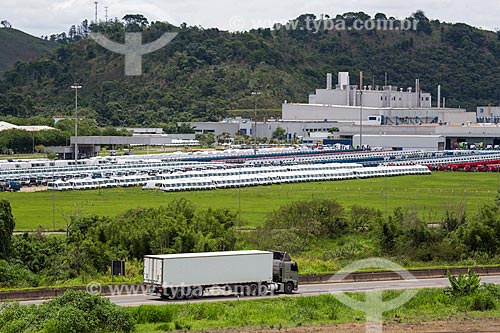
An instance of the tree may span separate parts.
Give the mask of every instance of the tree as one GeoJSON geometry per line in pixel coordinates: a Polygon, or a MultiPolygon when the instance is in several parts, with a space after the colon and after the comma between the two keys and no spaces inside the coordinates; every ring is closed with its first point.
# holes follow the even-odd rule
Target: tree
{"type": "Polygon", "coordinates": [[[81,30],[84,38],[87,38],[90,30],[89,26],[88,21],[86,18],[81,24],[81,30]]]}
{"type": "Polygon", "coordinates": [[[413,19],[417,20],[417,31],[426,33],[426,34],[430,35],[432,32],[432,27],[429,20],[426,16],[424,12],[422,10],[418,10],[413,14],[411,19],[413,19]]]}
{"type": "Polygon", "coordinates": [[[339,128],[335,127],[330,128],[328,131],[330,134],[338,133],[339,132],[339,128]]]}
{"type": "Polygon", "coordinates": [[[143,27],[147,26],[149,22],[148,21],[143,15],[139,14],[127,14],[122,18],[126,23],[126,27],[127,31],[131,31],[138,32],[142,31],[143,27]]]}
{"type": "Polygon", "coordinates": [[[231,143],[231,135],[229,133],[225,132],[221,133],[222,134],[217,135],[217,141],[219,145],[231,143]]]}
{"type": "Polygon", "coordinates": [[[75,25],[72,25],[69,30],[68,35],[68,36],[70,40],[74,40],[77,34],[76,27],[75,25]]]}
{"type": "Polygon", "coordinates": [[[215,142],[215,136],[213,133],[210,133],[206,134],[197,134],[195,137],[195,139],[199,141],[202,146],[212,146],[215,142]]]}
{"type": "Polygon", "coordinates": [[[383,13],[377,13],[374,17],[375,21],[376,20],[386,21],[387,20],[387,16],[383,13]]]}
{"type": "Polygon", "coordinates": [[[273,133],[273,138],[278,140],[280,141],[284,141],[286,138],[286,131],[285,129],[281,127],[277,127],[275,131],[273,133]]]}
{"type": "Polygon", "coordinates": [[[0,259],[6,259],[10,256],[11,250],[12,234],[15,226],[15,222],[14,218],[12,214],[10,203],[8,200],[2,199],[4,200],[0,200],[0,259]]]}
{"type": "Polygon", "coordinates": [[[6,20],[3,20],[0,22],[1,26],[2,24],[4,28],[10,28],[12,27],[10,23],[6,20]]]}
{"type": "Polygon", "coordinates": [[[190,134],[195,133],[195,127],[190,126],[188,123],[184,123],[177,127],[177,133],[182,134],[190,134]]]}
{"type": "Polygon", "coordinates": [[[299,201],[283,206],[269,214],[265,224],[265,229],[284,229],[295,230],[308,236],[325,237],[330,237],[334,238],[342,235],[347,229],[347,221],[345,211],[341,204],[333,200],[328,200],[316,201],[299,201]]]}

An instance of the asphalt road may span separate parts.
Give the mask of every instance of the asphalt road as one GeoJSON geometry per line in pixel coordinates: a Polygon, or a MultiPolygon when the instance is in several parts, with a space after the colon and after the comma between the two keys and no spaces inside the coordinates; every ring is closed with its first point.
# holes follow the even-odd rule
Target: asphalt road
{"type": "MultiPolygon", "coordinates": [[[[429,288],[443,288],[449,286],[449,282],[447,278],[440,278],[436,279],[406,280],[346,283],[318,284],[303,285],[299,286],[299,290],[292,296],[314,296],[324,294],[336,294],[344,292],[364,292],[388,290],[399,290],[429,288]]],[[[185,303],[206,302],[223,301],[246,300],[275,297],[291,296],[289,295],[279,295],[259,297],[240,297],[233,295],[222,295],[220,291],[218,296],[213,296],[207,295],[201,299],[195,300],[171,300],[165,301],[155,296],[145,295],[141,292],[134,294],[127,294],[125,290],[121,295],[113,296],[108,296],[112,303],[122,306],[137,306],[145,304],[154,305],[160,305],[170,303],[185,303]]],[[[491,283],[500,284],[500,276],[483,276],[480,280],[484,283],[491,283]]],[[[37,300],[35,301],[22,301],[21,304],[40,304],[44,300],[37,300]]]]}

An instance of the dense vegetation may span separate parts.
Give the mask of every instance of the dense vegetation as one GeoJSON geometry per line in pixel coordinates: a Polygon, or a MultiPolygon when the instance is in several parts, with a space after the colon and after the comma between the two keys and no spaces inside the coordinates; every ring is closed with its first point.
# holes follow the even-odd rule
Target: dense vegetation
{"type": "MultiPolygon", "coordinates": [[[[213,251],[249,248],[285,250],[298,260],[303,274],[333,272],[356,260],[377,256],[389,258],[405,265],[448,265],[489,264],[498,262],[500,247],[500,208],[496,205],[486,205],[474,215],[466,216],[464,207],[459,205],[450,209],[442,220],[432,224],[422,221],[413,210],[398,208],[386,218],[376,209],[357,206],[348,208],[333,200],[316,200],[290,203],[269,214],[263,226],[252,232],[237,233],[237,214],[224,208],[200,210],[184,199],[178,199],[158,208],[143,208],[131,209],[113,217],[89,215],[77,211],[71,216],[67,217],[68,237],[51,237],[25,234],[12,237],[11,246],[7,247],[0,263],[0,287],[26,287],[58,283],[71,280],[84,282],[91,278],[104,278],[106,283],[111,260],[128,260],[130,281],[139,282],[141,274],[141,260],[145,254],[213,251]]],[[[10,206],[5,204],[3,218],[9,222],[10,206]]]]}
{"type": "MultiPolygon", "coordinates": [[[[12,117],[4,117],[2,121],[7,121],[17,125],[40,125],[53,126],[54,130],[46,130],[33,132],[20,129],[12,129],[0,131],[0,154],[43,153],[46,146],[60,146],[69,145],[70,137],[75,135],[74,129],[75,125],[74,120],[70,119],[61,120],[54,125],[52,119],[37,117],[32,117],[23,119],[12,117]]],[[[117,129],[110,126],[102,128],[98,126],[95,120],[86,119],[78,120],[78,132],[80,136],[98,136],[102,135],[109,136],[129,136],[133,134],[125,129],[117,129]]]]}
{"type": "MultiPolygon", "coordinates": [[[[52,332],[56,333],[75,332],[136,332],[211,330],[225,328],[282,328],[315,325],[327,326],[332,324],[360,322],[360,313],[344,305],[336,299],[334,295],[326,295],[311,297],[285,297],[237,302],[213,302],[182,304],[173,304],[158,306],[144,305],[137,307],[123,308],[110,304],[108,299],[82,292],[67,291],[64,295],[39,305],[22,306],[17,303],[0,303],[0,333],[23,332],[52,332]]],[[[479,285],[475,292],[467,294],[455,294],[445,290],[422,290],[412,299],[400,308],[384,313],[384,322],[408,322],[436,320],[455,320],[487,317],[497,318],[499,312],[495,310],[500,306],[500,288],[495,285],[479,285]]],[[[401,293],[387,290],[383,295],[386,300],[398,297],[401,293]]],[[[349,296],[360,300],[364,295],[354,294],[349,296]]]]}
{"type": "Polygon", "coordinates": [[[285,206],[274,212],[254,236],[249,236],[250,242],[256,244],[258,248],[273,248],[286,251],[305,259],[304,271],[310,269],[309,264],[320,264],[329,266],[331,270],[336,270],[355,260],[379,256],[387,257],[405,264],[411,262],[444,263],[465,262],[471,261],[484,264],[498,262],[500,250],[500,208],[496,205],[486,205],[475,215],[467,216],[463,207],[459,205],[451,209],[439,223],[430,224],[421,220],[414,210],[398,208],[386,219],[379,210],[365,207],[354,206],[347,210],[335,201],[315,201],[306,202],[295,202],[285,206]]]}
{"type": "MultiPolygon", "coordinates": [[[[250,300],[242,302],[212,302],[181,305],[176,304],[160,306],[153,306],[143,305],[139,307],[129,308],[138,325],[136,329],[140,332],[165,331],[173,331],[180,330],[185,331],[212,330],[224,328],[273,328],[277,330],[293,327],[312,326],[310,325],[325,326],[342,323],[365,323],[361,313],[346,306],[336,299],[334,295],[324,295],[313,297],[284,297],[260,300],[250,300]]],[[[422,290],[409,302],[402,307],[392,311],[384,313],[384,322],[409,322],[439,320],[457,321],[461,319],[479,318],[487,316],[495,318],[499,315],[497,309],[500,304],[500,288],[495,285],[483,285],[481,292],[465,296],[457,296],[444,294],[442,290],[422,290]]],[[[385,301],[399,296],[400,292],[388,291],[382,294],[385,301]]],[[[360,300],[364,298],[362,294],[349,295],[360,300]]]]}
{"type": "MultiPolygon", "coordinates": [[[[144,305],[137,307],[123,308],[110,304],[109,300],[82,292],[68,291],[64,295],[40,305],[23,306],[16,303],[0,303],[0,333],[23,332],[52,332],[56,333],[77,332],[129,332],[202,331],[229,328],[272,328],[277,329],[315,325],[326,326],[344,323],[363,323],[364,319],[358,312],[344,305],[332,295],[326,295],[311,297],[284,297],[236,302],[212,302],[164,305],[160,306],[144,305]]],[[[477,292],[467,295],[456,295],[436,289],[420,290],[416,296],[402,307],[383,314],[384,322],[412,322],[436,320],[456,321],[487,317],[498,318],[498,308],[500,304],[500,287],[488,284],[480,287],[477,292]]],[[[397,291],[386,291],[382,294],[385,300],[396,298],[401,294],[397,291]]],[[[361,300],[364,295],[352,293],[351,297],[361,300]]]]}
{"type": "MultiPolygon", "coordinates": [[[[237,246],[235,224],[236,214],[225,209],[197,210],[192,203],[180,199],[158,208],[129,210],[113,218],[93,216],[84,216],[76,213],[68,219],[68,237],[51,237],[25,234],[12,237],[11,245],[5,251],[4,260],[0,260],[0,287],[25,287],[51,284],[76,278],[108,275],[110,260],[128,260],[133,277],[140,275],[140,262],[145,254],[234,250],[237,246]]],[[[2,206],[4,212],[1,218],[8,222],[12,216],[8,202],[4,200],[8,204],[2,206]]]]}
{"type": "Polygon", "coordinates": [[[22,305],[8,302],[0,303],[0,333],[43,332],[63,333],[74,332],[82,333],[115,332],[129,332],[133,331],[134,325],[134,320],[130,312],[123,308],[110,303],[109,299],[103,298],[97,295],[92,295],[83,291],[73,291],[69,290],[63,295],[48,301],[38,306],[34,305],[22,305]]]}
{"type": "MultiPolygon", "coordinates": [[[[375,256],[383,256],[402,263],[414,262],[431,263],[435,262],[487,264],[497,262],[500,249],[500,207],[496,205],[485,205],[474,215],[467,216],[464,207],[459,205],[448,211],[440,222],[431,225],[422,221],[413,210],[398,208],[386,218],[380,210],[357,206],[347,208],[333,200],[296,201],[281,207],[269,214],[263,226],[253,232],[237,233],[237,214],[226,209],[198,210],[192,203],[179,198],[159,208],[141,208],[129,210],[115,217],[89,216],[77,211],[68,218],[68,237],[51,237],[25,234],[11,237],[14,223],[9,203],[3,199],[0,206],[0,235],[2,243],[0,266],[0,286],[11,287],[49,285],[63,280],[81,278],[83,282],[109,275],[109,262],[114,259],[127,259],[128,274],[138,281],[142,275],[140,261],[145,254],[227,250],[247,248],[274,249],[287,251],[300,262],[302,273],[309,271],[310,259],[336,269],[355,260],[375,256]]],[[[353,322],[359,314],[347,308],[330,295],[316,297],[282,298],[232,303],[209,303],[155,307],[145,306],[124,310],[109,304],[108,300],[83,293],[69,292],[63,296],[40,306],[20,306],[16,303],[7,303],[0,306],[0,332],[48,331],[53,332],[65,332],[67,327],[74,327],[77,332],[102,332],[109,331],[130,332],[136,322],[139,331],[154,331],[187,330],[232,327],[282,327],[353,322]]],[[[385,315],[388,320],[419,320],[459,318],[482,314],[493,315],[500,304],[500,289],[493,285],[480,285],[480,280],[473,272],[457,277],[449,276],[451,286],[445,290],[423,290],[406,305],[385,315]]],[[[386,292],[385,298],[398,297],[398,292],[386,292]]]]}
{"type": "Polygon", "coordinates": [[[306,199],[325,200],[335,199],[345,207],[362,204],[382,211],[387,217],[397,206],[418,212],[418,216],[427,223],[433,223],[443,219],[447,210],[452,210],[461,201],[466,207],[468,214],[475,214],[484,203],[493,202],[498,189],[499,180],[496,173],[479,173],[433,172],[433,174],[420,176],[415,175],[323,182],[311,182],[203,191],[171,192],[145,191],[138,187],[77,191],[42,191],[33,193],[25,192],[0,192],[0,199],[9,199],[16,221],[16,231],[35,231],[39,229],[64,231],[67,225],[65,216],[70,215],[76,210],[103,216],[113,217],[128,209],[137,207],[148,208],[157,207],[175,199],[184,198],[193,202],[201,209],[214,208],[227,208],[240,213],[239,227],[252,228],[263,225],[267,215],[281,206],[306,199]]]}
{"type": "MultiPolygon", "coordinates": [[[[461,24],[449,24],[427,19],[420,11],[410,18],[418,18],[421,22],[417,31],[320,31],[316,34],[299,28],[306,26],[306,14],[298,18],[298,29],[261,29],[236,33],[183,25],[177,27],[161,22],[149,22],[144,18],[134,17],[86,28],[92,31],[101,31],[117,41],[123,40],[123,31],[143,31],[144,44],[154,40],[169,30],[180,33],[168,46],[143,58],[143,75],[139,77],[125,77],[123,56],[111,53],[89,39],[85,29],[79,27],[70,35],[61,36],[62,45],[49,55],[41,57],[32,62],[18,62],[14,69],[6,73],[0,85],[0,115],[13,115],[23,117],[38,115],[69,114],[71,110],[73,95],[70,85],[77,82],[83,85],[81,92],[82,115],[97,119],[99,124],[117,126],[128,125],[161,126],[168,127],[169,123],[191,120],[217,120],[227,115],[230,109],[252,109],[254,100],[251,91],[260,90],[258,108],[278,108],[284,100],[306,102],[307,93],[324,86],[325,72],[350,71],[353,83],[357,82],[357,73],[362,69],[369,84],[384,85],[384,72],[388,73],[388,83],[406,88],[414,85],[414,78],[419,77],[424,90],[434,92],[438,84],[442,84],[448,106],[461,106],[473,111],[478,104],[496,103],[500,98],[500,93],[494,84],[500,80],[500,42],[497,34],[461,24]]],[[[368,19],[366,13],[347,13],[339,17],[351,23],[355,18],[368,19]]]]}
{"type": "Polygon", "coordinates": [[[15,29],[6,27],[4,28],[0,28],[0,44],[2,47],[0,50],[0,78],[5,71],[13,68],[16,62],[21,61],[28,61],[36,58],[41,55],[50,51],[57,47],[57,43],[50,42],[30,35],[15,29]]]}

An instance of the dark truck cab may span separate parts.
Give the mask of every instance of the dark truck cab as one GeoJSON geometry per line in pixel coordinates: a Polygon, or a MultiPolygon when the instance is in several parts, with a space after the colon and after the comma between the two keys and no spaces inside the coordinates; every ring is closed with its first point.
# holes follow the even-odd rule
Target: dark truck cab
{"type": "Polygon", "coordinates": [[[287,252],[273,251],[273,281],[277,284],[278,288],[275,292],[288,293],[292,293],[298,289],[298,284],[299,278],[298,271],[298,267],[297,263],[293,261],[287,252]]]}

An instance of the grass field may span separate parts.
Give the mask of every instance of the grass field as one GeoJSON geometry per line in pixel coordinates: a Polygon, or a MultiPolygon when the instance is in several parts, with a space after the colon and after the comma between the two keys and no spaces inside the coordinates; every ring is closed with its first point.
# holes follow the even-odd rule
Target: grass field
{"type": "MultiPolygon", "coordinates": [[[[224,302],[210,302],[186,304],[180,305],[176,304],[157,306],[144,305],[129,308],[138,325],[136,326],[137,332],[172,331],[200,331],[235,328],[246,328],[259,329],[272,328],[279,330],[291,327],[313,326],[328,326],[341,323],[365,323],[365,314],[351,309],[341,303],[332,295],[322,295],[309,297],[283,297],[255,300],[224,302]]],[[[444,295],[443,291],[439,289],[425,289],[418,292],[416,296],[403,306],[395,310],[384,313],[383,318],[385,322],[419,322],[426,321],[447,320],[456,322],[469,320],[473,318],[499,318],[499,313],[497,309],[499,301],[496,292],[481,295],[464,297],[453,297],[444,295]]],[[[383,296],[385,301],[398,297],[402,293],[395,291],[384,291],[383,296]]],[[[349,296],[365,302],[365,294],[353,294],[349,296]]],[[[313,332],[313,330],[303,330],[307,332],[313,332]]]]}
{"type": "Polygon", "coordinates": [[[222,190],[175,193],[165,193],[154,191],[143,191],[140,187],[85,191],[18,193],[0,193],[0,199],[8,199],[11,203],[18,231],[34,230],[41,226],[46,229],[64,229],[68,218],[73,214],[92,214],[114,216],[128,209],[138,207],[155,207],[181,197],[192,201],[200,208],[228,208],[241,213],[241,227],[254,227],[261,225],[267,213],[289,202],[303,200],[335,199],[347,206],[357,205],[376,208],[389,215],[396,206],[414,208],[425,221],[432,222],[439,220],[443,216],[446,209],[452,209],[462,202],[466,203],[469,214],[474,213],[484,204],[495,200],[499,184],[499,175],[490,173],[454,173],[436,172],[431,175],[421,176],[409,176],[342,181],[289,184],[222,190]]]}

